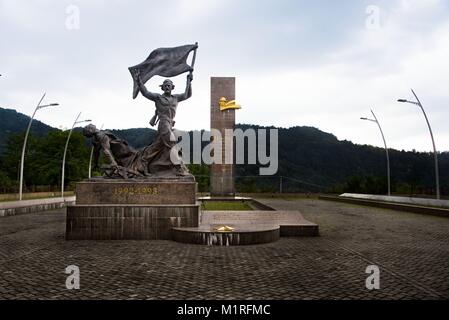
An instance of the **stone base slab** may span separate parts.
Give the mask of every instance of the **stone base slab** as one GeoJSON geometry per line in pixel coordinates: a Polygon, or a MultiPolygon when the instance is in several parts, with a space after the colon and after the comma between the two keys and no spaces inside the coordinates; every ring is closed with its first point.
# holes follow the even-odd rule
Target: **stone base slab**
{"type": "Polygon", "coordinates": [[[280,236],[279,226],[263,226],[265,227],[254,228],[250,228],[246,230],[241,230],[234,232],[220,232],[205,228],[173,228],[173,240],[177,242],[196,244],[220,246],[252,245],[270,243],[278,240],[280,236]]]}
{"type": "Polygon", "coordinates": [[[66,240],[172,240],[172,229],[175,227],[197,227],[199,222],[199,205],[195,204],[193,205],[154,205],[150,206],[146,205],[76,205],[67,207],[66,234],[66,240]]]}
{"type": "Polygon", "coordinates": [[[303,218],[300,212],[296,211],[256,211],[202,211],[200,218],[200,225],[195,228],[174,228],[173,240],[180,242],[196,244],[225,246],[261,244],[276,241],[281,237],[292,237],[319,236],[319,227],[318,225],[303,218]],[[234,229],[230,232],[219,232],[215,229],[222,226],[228,226],[234,229]]]}

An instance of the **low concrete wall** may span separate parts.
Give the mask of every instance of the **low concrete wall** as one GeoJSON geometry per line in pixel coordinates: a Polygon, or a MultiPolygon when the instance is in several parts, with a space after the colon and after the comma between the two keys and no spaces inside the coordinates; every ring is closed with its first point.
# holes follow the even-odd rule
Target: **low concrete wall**
{"type": "Polygon", "coordinates": [[[362,205],[380,208],[389,209],[400,211],[415,213],[431,215],[443,217],[449,217],[449,209],[444,208],[430,207],[421,206],[409,204],[380,201],[354,198],[338,196],[327,196],[323,195],[318,198],[321,200],[334,201],[347,203],[359,205],[362,205]]]}
{"type": "Polygon", "coordinates": [[[20,214],[24,214],[57,209],[63,208],[67,206],[75,203],[75,198],[73,195],[72,197],[60,198],[56,198],[38,199],[18,201],[6,202],[0,203],[0,217],[12,216],[20,214]]]}
{"type": "MultiPolygon", "coordinates": [[[[23,193],[23,200],[44,199],[55,198],[60,196],[62,192],[59,191],[55,192],[29,192],[23,193]]],[[[10,193],[6,194],[0,194],[0,201],[3,202],[7,202],[5,201],[11,202],[18,201],[19,196],[18,193],[10,193]]],[[[74,191],[67,191],[63,193],[66,198],[73,196],[74,196],[74,191]]]]}
{"type": "Polygon", "coordinates": [[[408,197],[392,196],[372,195],[366,194],[361,194],[345,193],[339,196],[349,198],[351,198],[380,201],[408,204],[414,205],[434,207],[449,208],[449,200],[442,200],[423,198],[408,197]]]}

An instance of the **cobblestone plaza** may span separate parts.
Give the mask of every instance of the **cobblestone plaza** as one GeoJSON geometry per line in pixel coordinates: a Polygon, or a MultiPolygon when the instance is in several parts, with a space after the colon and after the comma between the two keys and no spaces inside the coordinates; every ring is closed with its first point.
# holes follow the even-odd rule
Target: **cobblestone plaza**
{"type": "Polygon", "coordinates": [[[304,217],[320,225],[320,238],[282,238],[275,243],[251,246],[215,247],[182,244],[169,241],[65,241],[65,210],[60,210],[0,218],[0,298],[7,299],[296,299],[449,299],[449,219],[310,199],[284,199],[261,199],[259,200],[279,210],[300,210],[304,217]],[[80,268],[80,290],[67,290],[65,268],[74,264],[80,268]],[[377,265],[380,269],[380,289],[369,291],[364,284],[369,275],[365,272],[368,265],[377,265]]]}

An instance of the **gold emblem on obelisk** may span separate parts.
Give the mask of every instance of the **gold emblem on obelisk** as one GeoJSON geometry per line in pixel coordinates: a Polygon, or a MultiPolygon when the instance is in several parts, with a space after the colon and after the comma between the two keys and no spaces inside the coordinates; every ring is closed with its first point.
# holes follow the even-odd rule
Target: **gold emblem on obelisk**
{"type": "Polygon", "coordinates": [[[241,109],[241,106],[237,104],[235,100],[227,101],[228,100],[224,97],[221,97],[219,101],[220,111],[230,110],[231,109],[241,109]]]}

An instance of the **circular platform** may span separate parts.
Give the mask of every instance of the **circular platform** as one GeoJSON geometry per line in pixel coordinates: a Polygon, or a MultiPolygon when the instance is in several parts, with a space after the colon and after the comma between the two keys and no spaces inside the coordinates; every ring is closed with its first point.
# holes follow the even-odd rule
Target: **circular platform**
{"type": "Polygon", "coordinates": [[[248,245],[261,244],[273,242],[278,240],[280,236],[280,227],[277,225],[247,225],[243,226],[233,225],[229,226],[235,228],[233,231],[216,231],[217,226],[204,226],[193,228],[173,228],[172,230],[173,240],[178,242],[196,244],[219,246],[225,246],[248,245]]]}

